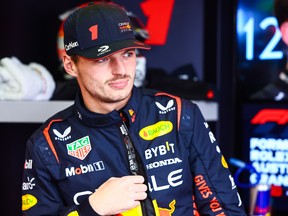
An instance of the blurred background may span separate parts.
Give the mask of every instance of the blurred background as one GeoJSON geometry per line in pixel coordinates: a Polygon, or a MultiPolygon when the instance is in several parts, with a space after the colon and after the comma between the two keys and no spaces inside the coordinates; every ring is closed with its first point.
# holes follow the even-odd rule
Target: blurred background
{"type": "MultiPolygon", "coordinates": [[[[131,1],[113,0],[123,6],[134,20],[138,36],[151,46],[152,50],[139,52],[139,77],[143,76],[139,86],[164,90],[185,97],[203,105],[204,114],[218,141],[239,186],[239,190],[248,213],[251,207],[250,190],[259,184],[269,185],[269,205],[273,216],[288,215],[287,199],[288,177],[288,103],[284,100],[272,100],[268,98],[254,99],[252,95],[276,80],[286,63],[286,47],[282,41],[273,10],[273,0],[181,0],[137,0],[131,1]],[[234,158],[244,163],[235,163],[234,158]],[[251,165],[255,170],[251,171],[251,165]]],[[[61,1],[52,0],[48,2],[11,0],[2,2],[1,13],[1,39],[0,58],[16,56],[24,65],[34,62],[41,64],[49,71],[55,83],[55,90],[47,100],[52,102],[73,100],[74,94],[77,88],[75,81],[64,73],[60,60],[62,49],[61,38],[61,26],[67,15],[74,9],[88,2],[79,0],[61,1]]],[[[0,129],[3,154],[2,161],[4,169],[3,178],[9,182],[4,187],[4,209],[11,216],[21,215],[21,182],[26,140],[40,125],[42,121],[16,120],[10,121],[0,115],[0,129]]],[[[15,113],[6,111],[9,99],[0,100],[0,112],[10,114],[12,119],[15,113]]],[[[18,115],[24,107],[18,102],[18,115]]],[[[26,108],[28,100],[22,100],[26,108]]],[[[31,101],[31,113],[35,112],[31,101]]],[[[47,112],[47,108],[39,111],[47,112]]]]}

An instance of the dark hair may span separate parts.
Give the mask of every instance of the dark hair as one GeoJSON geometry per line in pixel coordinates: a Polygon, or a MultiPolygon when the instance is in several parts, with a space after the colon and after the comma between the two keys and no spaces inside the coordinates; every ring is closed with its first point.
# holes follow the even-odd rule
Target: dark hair
{"type": "Polygon", "coordinates": [[[274,13],[278,23],[279,28],[281,26],[283,22],[288,21],[288,0],[274,0],[274,13]]]}
{"type": "Polygon", "coordinates": [[[78,63],[79,59],[80,58],[76,55],[71,55],[73,56],[70,56],[72,61],[76,64],[78,63]]]}

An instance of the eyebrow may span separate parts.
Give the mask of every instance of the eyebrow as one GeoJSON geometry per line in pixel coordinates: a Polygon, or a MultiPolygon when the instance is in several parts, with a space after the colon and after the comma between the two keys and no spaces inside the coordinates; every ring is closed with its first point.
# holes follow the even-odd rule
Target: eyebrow
{"type": "Polygon", "coordinates": [[[131,51],[135,51],[135,48],[128,48],[130,49],[126,49],[125,52],[128,51],[126,52],[131,51]]]}

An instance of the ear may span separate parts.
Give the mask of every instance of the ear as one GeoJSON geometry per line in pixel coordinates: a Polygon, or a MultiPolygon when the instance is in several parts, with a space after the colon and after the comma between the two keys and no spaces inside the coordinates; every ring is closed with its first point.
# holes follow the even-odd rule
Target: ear
{"type": "Polygon", "coordinates": [[[288,45],[288,21],[286,21],[282,23],[280,27],[280,30],[282,35],[282,39],[285,44],[288,45]]]}
{"type": "Polygon", "coordinates": [[[76,66],[74,62],[71,58],[71,57],[66,54],[65,54],[62,56],[63,66],[66,72],[70,75],[74,77],[77,77],[78,75],[78,71],[76,66]]]}

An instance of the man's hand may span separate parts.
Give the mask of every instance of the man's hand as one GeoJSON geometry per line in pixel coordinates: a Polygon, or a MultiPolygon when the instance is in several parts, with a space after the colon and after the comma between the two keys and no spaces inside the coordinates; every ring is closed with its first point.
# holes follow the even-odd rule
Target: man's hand
{"type": "Polygon", "coordinates": [[[98,214],[103,215],[114,215],[128,210],[136,207],[140,205],[140,201],[146,199],[147,195],[146,191],[148,187],[144,184],[144,180],[143,176],[123,176],[125,177],[117,178],[113,177],[109,179],[98,188],[94,193],[90,195],[89,200],[91,206],[98,214]]]}

